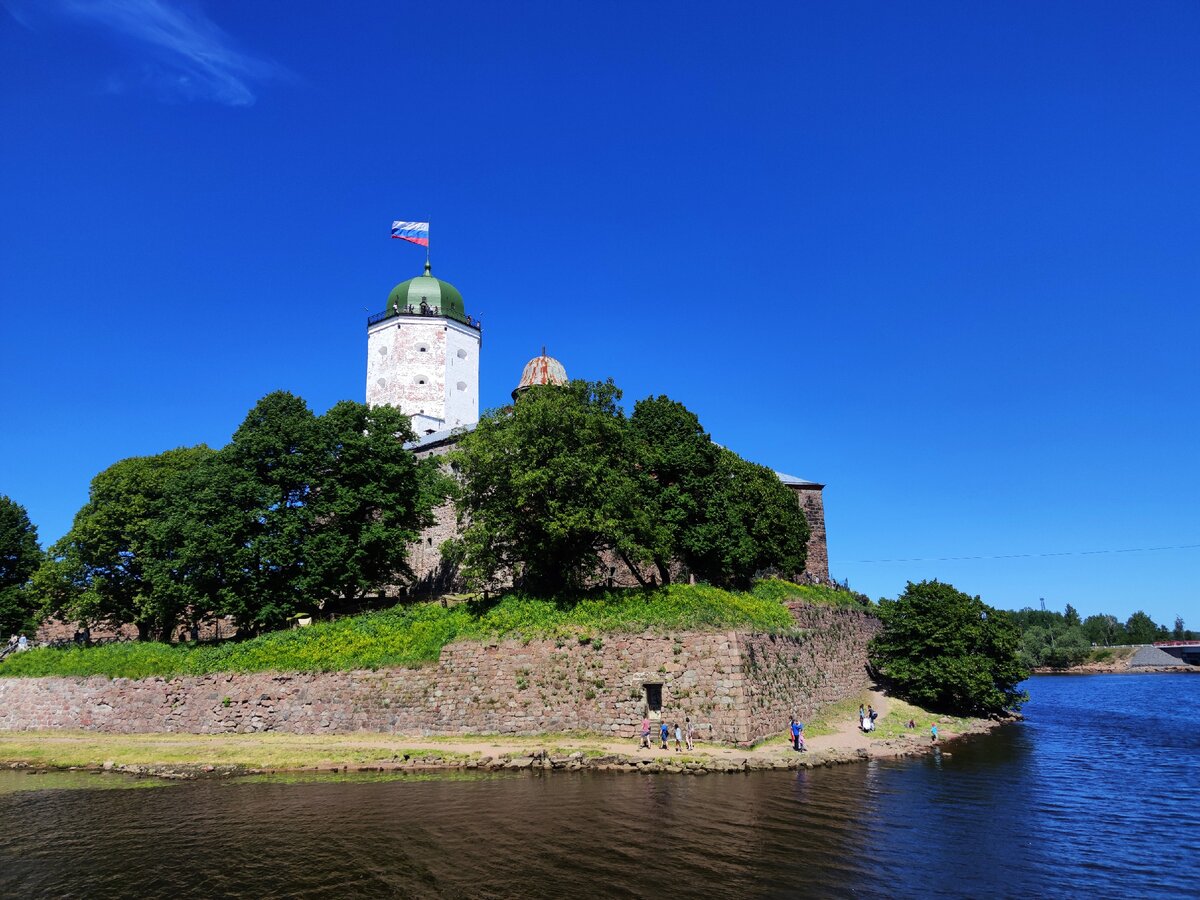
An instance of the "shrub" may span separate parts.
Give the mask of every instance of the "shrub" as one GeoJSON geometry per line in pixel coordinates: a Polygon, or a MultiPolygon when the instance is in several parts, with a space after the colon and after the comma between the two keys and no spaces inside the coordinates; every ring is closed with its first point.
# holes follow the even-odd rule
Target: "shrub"
{"type": "Polygon", "coordinates": [[[881,600],[878,610],[884,629],[871,643],[871,662],[902,697],[922,706],[964,714],[992,714],[1015,708],[1029,698],[1016,687],[1030,674],[1019,660],[1019,631],[1008,614],[992,608],[948,584],[934,581],[908,585],[898,600],[881,600]]]}

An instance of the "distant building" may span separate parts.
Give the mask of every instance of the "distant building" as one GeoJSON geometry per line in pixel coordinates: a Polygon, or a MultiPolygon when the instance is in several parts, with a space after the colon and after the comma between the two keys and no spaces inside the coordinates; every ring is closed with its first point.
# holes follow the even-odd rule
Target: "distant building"
{"type": "MultiPolygon", "coordinates": [[[[390,292],[384,311],[368,318],[366,401],[369,405],[389,404],[410,415],[417,438],[410,446],[420,457],[447,454],[462,433],[472,430],[479,420],[479,356],[482,342],[480,321],[467,314],[461,293],[448,282],[433,277],[427,261],[424,275],[400,283],[390,292]]],[[[451,589],[456,575],[444,565],[439,550],[440,544],[458,533],[454,510],[449,504],[435,511],[436,521],[410,549],[409,561],[422,589],[433,591],[451,589]]],[[[810,526],[806,574],[819,584],[829,580],[822,484],[776,472],[782,482],[794,492],[810,526]]],[[[544,352],[527,363],[513,394],[514,401],[524,389],[539,384],[567,384],[565,366],[544,352]]],[[[635,584],[632,574],[610,567],[614,584],[635,584]]]]}

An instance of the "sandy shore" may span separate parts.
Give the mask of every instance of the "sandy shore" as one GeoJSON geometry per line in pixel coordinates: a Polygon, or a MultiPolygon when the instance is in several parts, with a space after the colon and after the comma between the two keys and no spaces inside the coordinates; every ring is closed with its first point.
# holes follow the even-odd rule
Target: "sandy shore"
{"type": "Polygon", "coordinates": [[[857,700],[829,709],[820,720],[805,724],[807,752],[793,752],[781,722],[781,734],[748,749],[699,741],[691,751],[659,748],[638,749],[634,737],[616,740],[601,735],[581,733],[505,736],[428,737],[366,733],[309,736],[275,733],[208,735],[166,733],[133,735],[54,731],[0,734],[0,764],[15,768],[103,770],[170,778],[218,777],[278,772],[364,773],[430,769],[657,772],[699,774],[775,769],[797,769],[933,752],[929,725],[938,721],[940,747],[965,734],[985,732],[1001,723],[992,720],[939,717],[876,691],[861,698],[880,712],[876,733],[866,735],[858,729],[857,700]],[[910,718],[918,727],[907,729],[910,718]]]}

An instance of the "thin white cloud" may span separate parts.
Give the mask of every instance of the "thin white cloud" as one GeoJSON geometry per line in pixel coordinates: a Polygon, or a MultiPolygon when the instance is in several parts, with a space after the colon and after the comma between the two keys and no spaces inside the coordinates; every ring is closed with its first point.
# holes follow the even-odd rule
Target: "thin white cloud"
{"type": "Polygon", "coordinates": [[[129,42],[137,49],[150,54],[150,64],[146,69],[151,81],[171,95],[192,99],[209,100],[233,106],[252,105],[256,98],[253,87],[258,82],[285,77],[289,74],[283,67],[240,51],[231,37],[194,5],[164,0],[41,0],[32,7],[18,0],[2,0],[13,18],[30,28],[29,13],[53,11],[74,22],[98,28],[129,42]]]}

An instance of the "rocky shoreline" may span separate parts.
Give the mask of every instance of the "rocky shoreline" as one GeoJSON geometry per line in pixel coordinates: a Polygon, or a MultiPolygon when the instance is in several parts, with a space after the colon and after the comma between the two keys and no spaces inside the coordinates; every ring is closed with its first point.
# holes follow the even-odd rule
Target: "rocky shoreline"
{"type": "MultiPolygon", "coordinates": [[[[391,760],[368,764],[348,763],[335,760],[320,765],[269,767],[205,763],[143,764],[117,764],[110,760],[87,765],[41,766],[22,761],[6,763],[8,768],[38,771],[80,771],[111,772],[136,777],[175,780],[226,779],[257,775],[355,775],[450,772],[530,772],[538,774],[579,771],[632,774],[707,775],[824,768],[872,760],[925,756],[937,752],[950,757],[955,741],[967,736],[986,733],[999,726],[1020,720],[1020,714],[1001,719],[973,721],[960,732],[946,733],[936,745],[923,734],[906,734],[896,738],[874,741],[863,747],[834,747],[798,753],[778,744],[745,750],[696,751],[677,755],[672,751],[651,750],[628,753],[565,752],[538,747],[520,751],[490,754],[485,750],[472,754],[398,750],[391,760]]],[[[546,735],[546,745],[553,745],[558,735],[546,735]]]]}
{"type": "Polygon", "coordinates": [[[1108,663],[1091,663],[1068,668],[1037,667],[1032,670],[1033,675],[1083,675],[1106,674],[1136,675],[1143,674],[1183,674],[1187,673],[1200,674],[1200,667],[1184,664],[1173,666],[1147,666],[1131,667],[1127,665],[1108,663]]]}

